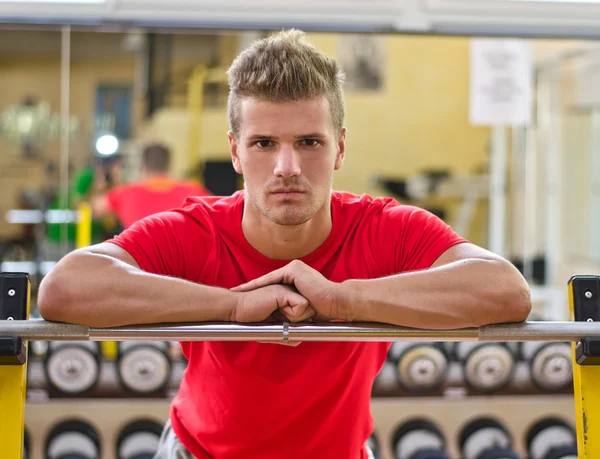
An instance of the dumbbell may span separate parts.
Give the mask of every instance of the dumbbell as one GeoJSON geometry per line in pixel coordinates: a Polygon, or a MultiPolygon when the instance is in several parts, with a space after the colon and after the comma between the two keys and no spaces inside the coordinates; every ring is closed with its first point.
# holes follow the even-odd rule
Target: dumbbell
{"type": "Polygon", "coordinates": [[[462,362],[463,372],[463,377],[466,385],[472,389],[479,392],[489,393],[501,390],[509,384],[515,371],[515,352],[506,343],[496,342],[488,342],[484,343],[476,342],[457,342],[455,349],[456,359],[462,362]]]}
{"type": "Polygon", "coordinates": [[[130,422],[121,429],[118,435],[116,445],[116,457],[119,459],[152,459],[157,451],[163,428],[157,421],[149,419],[139,419],[130,422]]]}
{"type": "Polygon", "coordinates": [[[578,455],[577,448],[577,442],[574,430],[568,423],[561,419],[553,417],[548,417],[535,422],[527,431],[525,437],[525,442],[528,454],[528,459],[577,459],[578,455]]]}
{"type": "Polygon", "coordinates": [[[448,373],[449,365],[449,357],[444,346],[440,343],[417,343],[413,342],[395,341],[391,346],[388,355],[388,359],[394,364],[396,371],[396,376],[401,386],[406,390],[413,393],[434,391],[440,388],[445,381],[448,373]]]}
{"type": "Polygon", "coordinates": [[[367,458],[369,459],[379,459],[380,457],[380,452],[379,454],[380,449],[378,436],[376,432],[373,432],[369,437],[366,442],[367,446],[372,454],[372,457],[367,458]]]}
{"type": "Polygon", "coordinates": [[[570,343],[556,342],[542,342],[530,341],[528,342],[523,342],[521,348],[522,357],[529,365],[531,379],[538,388],[544,391],[558,391],[563,390],[572,385],[572,352],[570,343]]]}
{"type": "Polygon", "coordinates": [[[29,458],[30,446],[30,436],[27,427],[24,427],[24,434],[23,455],[23,459],[27,459],[29,458]]]}
{"type": "Polygon", "coordinates": [[[172,372],[172,365],[169,353],[169,343],[160,341],[129,341],[118,343],[116,364],[118,379],[123,388],[133,393],[146,395],[158,393],[165,389],[170,381],[172,372]]]}
{"type": "Polygon", "coordinates": [[[512,447],[512,439],[510,434],[503,424],[493,418],[487,417],[479,417],[470,421],[461,428],[459,435],[459,446],[462,459],[519,459],[519,457],[512,447]]]}
{"type": "Polygon", "coordinates": [[[44,374],[48,383],[54,390],[66,395],[77,395],[86,393],[98,384],[100,377],[100,364],[101,360],[99,343],[95,342],[50,341],[48,345],[46,354],[43,361],[44,374]]]}
{"type": "Polygon", "coordinates": [[[57,423],[51,430],[47,437],[45,445],[45,459],[98,459],[101,455],[101,446],[100,437],[97,431],[92,425],[85,421],[80,419],[70,419],[57,423]]]}
{"type": "Polygon", "coordinates": [[[394,459],[450,459],[445,450],[445,439],[439,428],[432,421],[425,419],[420,418],[410,420],[401,425],[394,431],[392,447],[394,452],[394,459]]]}

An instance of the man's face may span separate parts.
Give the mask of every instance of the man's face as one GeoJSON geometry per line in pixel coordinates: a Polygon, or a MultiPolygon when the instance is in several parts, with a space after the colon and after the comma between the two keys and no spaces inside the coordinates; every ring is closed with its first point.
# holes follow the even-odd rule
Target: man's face
{"type": "Polygon", "coordinates": [[[335,134],[327,98],[319,98],[286,102],[276,102],[246,98],[242,100],[240,110],[240,131],[237,139],[230,132],[229,139],[233,164],[236,171],[243,174],[249,211],[257,210],[270,221],[278,225],[293,226],[302,224],[313,218],[318,211],[328,204],[334,171],[341,167],[344,155],[345,129],[339,137],[335,134]]]}

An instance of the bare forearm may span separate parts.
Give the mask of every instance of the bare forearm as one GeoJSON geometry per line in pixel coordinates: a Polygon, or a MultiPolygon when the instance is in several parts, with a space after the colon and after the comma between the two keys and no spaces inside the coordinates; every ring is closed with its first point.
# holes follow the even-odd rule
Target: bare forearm
{"type": "Polygon", "coordinates": [[[201,285],[174,278],[150,274],[106,255],[86,253],[73,253],[64,258],[42,282],[39,293],[38,306],[43,317],[47,320],[85,325],[95,327],[108,327],[132,324],[171,322],[215,321],[228,320],[236,299],[236,294],[224,289],[201,285]]]}
{"type": "Polygon", "coordinates": [[[351,280],[340,284],[343,302],[340,306],[350,321],[371,321],[425,329],[449,329],[480,326],[493,323],[518,322],[527,319],[531,306],[527,284],[518,271],[506,262],[478,259],[467,259],[427,270],[400,274],[384,278],[368,280],[351,280]]]}

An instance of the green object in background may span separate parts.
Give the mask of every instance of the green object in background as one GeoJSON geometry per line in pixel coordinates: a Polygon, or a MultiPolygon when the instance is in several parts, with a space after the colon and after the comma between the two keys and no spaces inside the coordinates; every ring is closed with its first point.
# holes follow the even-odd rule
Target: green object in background
{"type": "MultiPolygon", "coordinates": [[[[81,169],[75,178],[73,186],[67,198],[67,209],[76,210],[72,208],[74,201],[87,199],[95,179],[95,171],[93,167],[88,166],[81,169]]],[[[67,225],[67,241],[74,243],[76,236],[76,224],[71,223],[65,224],[46,224],[46,236],[49,241],[58,242],[63,242],[63,234],[64,230],[60,227],[67,225]]],[[[92,225],[92,241],[96,242],[100,240],[102,236],[102,223],[93,220],[92,225]]],[[[61,190],[59,190],[55,197],[49,205],[50,210],[61,209],[62,197],[61,190]]]]}

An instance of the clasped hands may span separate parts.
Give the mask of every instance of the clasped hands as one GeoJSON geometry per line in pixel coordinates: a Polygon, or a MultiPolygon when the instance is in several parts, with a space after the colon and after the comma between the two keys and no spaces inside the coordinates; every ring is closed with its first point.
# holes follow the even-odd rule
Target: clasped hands
{"type": "Polygon", "coordinates": [[[342,284],[330,281],[320,273],[301,261],[295,260],[285,266],[256,279],[231,289],[232,291],[241,293],[231,316],[231,320],[235,322],[261,322],[266,321],[270,318],[279,316],[292,322],[306,321],[310,319],[317,320],[346,319],[344,309],[343,291],[342,284]]]}

